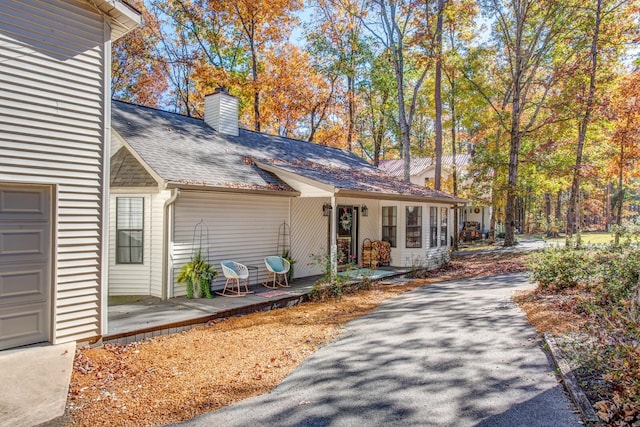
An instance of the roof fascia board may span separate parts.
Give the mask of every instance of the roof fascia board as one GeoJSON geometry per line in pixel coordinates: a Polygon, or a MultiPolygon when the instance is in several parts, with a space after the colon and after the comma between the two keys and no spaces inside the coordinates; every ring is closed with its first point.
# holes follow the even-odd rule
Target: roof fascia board
{"type": "Polygon", "coordinates": [[[207,185],[189,184],[185,184],[177,182],[167,182],[166,189],[171,189],[175,188],[179,189],[192,191],[213,192],[236,193],[264,195],[272,195],[286,197],[299,197],[300,193],[296,191],[282,191],[276,190],[254,189],[249,189],[225,187],[207,185]]]}
{"type": "Polygon", "coordinates": [[[141,13],[128,4],[120,0],[88,0],[92,4],[102,12],[109,20],[112,25],[119,27],[117,31],[112,31],[112,41],[114,41],[137,27],[141,24],[141,13]]]}
{"type": "Polygon", "coordinates": [[[468,200],[459,198],[449,199],[440,199],[440,198],[412,195],[383,194],[379,193],[362,192],[350,190],[339,190],[336,194],[337,197],[347,197],[362,198],[384,200],[407,201],[417,201],[427,203],[435,203],[451,205],[466,204],[468,200]]]}
{"type": "Polygon", "coordinates": [[[116,194],[129,193],[158,193],[163,190],[158,187],[110,187],[110,193],[116,194]]]}
{"type": "Polygon", "coordinates": [[[288,183],[287,178],[299,180],[305,184],[315,187],[323,191],[325,191],[331,194],[335,194],[337,190],[334,186],[315,180],[306,177],[274,166],[263,163],[259,161],[254,161],[255,165],[268,172],[276,174],[279,178],[288,183]]]}

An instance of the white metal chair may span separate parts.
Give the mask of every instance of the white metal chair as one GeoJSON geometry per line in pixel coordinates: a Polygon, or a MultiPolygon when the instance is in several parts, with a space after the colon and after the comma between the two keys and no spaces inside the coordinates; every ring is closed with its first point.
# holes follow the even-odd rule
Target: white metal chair
{"type": "Polygon", "coordinates": [[[226,279],[225,285],[222,291],[216,293],[223,296],[235,297],[244,296],[249,293],[248,284],[249,273],[248,269],[245,265],[232,261],[227,260],[221,262],[222,271],[226,279]],[[244,281],[244,293],[240,289],[241,281],[244,281]],[[231,286],[229,287],[229,282],[231,282],[231,286]]]}
{"type": "Polygon", "coordinates": [[[264,259],[268,275],[266,282],[263,285],[268,288],[274,289],[279,286],[284,287],[291,287],[288,283],[288,275],[290,268],[290,262],[286,259],[279,256],[269,256],[264,259]],[[281,280],[280,276],[284,277],[284,285],[281,280]]]}

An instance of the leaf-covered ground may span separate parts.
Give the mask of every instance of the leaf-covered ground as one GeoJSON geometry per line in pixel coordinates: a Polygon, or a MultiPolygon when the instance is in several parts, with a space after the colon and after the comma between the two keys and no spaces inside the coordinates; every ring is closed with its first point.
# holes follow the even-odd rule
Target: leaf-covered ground
{"type": "Polygon", "coordinates": [[[546,290],[532,290],[517,295],[514,299],[527,314],[529,320],[536,328],[539,333],[548,333],[554,336],[579,383],[601,421],[602,425],[611,426],[640,426],[640,336],[633,332],[629,333],[628,319],[610,313],[605,315],[589,308],[592,295],[584,289],[567,289],[562,291],[546,290]]]}
{"type": "MultiPolygon", "coordinates": [[[[107,345],[102,348],[78,349],[68,400],[66,425],[153,426],[185,420],[251,396],[265,393],[278,384],[318,348],[336,337],[342,324],[372,311],[384,300],[414,288],[438,281],[464,277],[475,277],[525,271],[524,255],[489,253],[482,255],[473,255],[455,260],[447,267],[405,285],[395,286],[375,286],[370,290],[346,294],[339,301],[310,302],[294,307],[232,318],[177,334],[158,337],[126,346],[107,345]]],[[[591,320],[576,307],[577,294],[530,291],[517,296],[516,300],[527,314],[530,321],[540,333],[549,332],[558,336],[571,337],[591,320]]],[[[597,397],[602,419],[617,409],[613,396],[608,402],[600,393],[589,391],[590,387],[602,387],[605,382],[599,372],[585,369],[582,381],[591,396],[597,397]]],[[[565,346],[565,350],[578,362],[585,356],[579,352],[580,346],[565,346]]],[[[618,409],[632,413],[634,408],[627,405],[618,409]]]]}

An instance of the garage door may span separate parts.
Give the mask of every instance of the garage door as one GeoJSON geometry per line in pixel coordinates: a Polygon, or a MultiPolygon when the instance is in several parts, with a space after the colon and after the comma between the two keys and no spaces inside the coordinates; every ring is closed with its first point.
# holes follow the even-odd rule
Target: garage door
{"type": "Polygon", "coordinates": [[[50,188],[0,184],[0,350],[50,340],[50,301],[51,287],[50,258],[51,227],[50,188]]]}

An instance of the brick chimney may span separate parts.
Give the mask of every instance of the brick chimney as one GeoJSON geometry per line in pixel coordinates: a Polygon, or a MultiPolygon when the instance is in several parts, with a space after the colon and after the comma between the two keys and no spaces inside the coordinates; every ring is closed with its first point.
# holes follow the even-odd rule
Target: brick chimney
{"type": "Polygon", "coordinates": [[[238,136],[239,132],[238,115],[238,99],[234,96],[229,94],[225,88],[219,87],[211,94],[205,95],[204,122],[219,132],[234,136],[238,136]]]}

